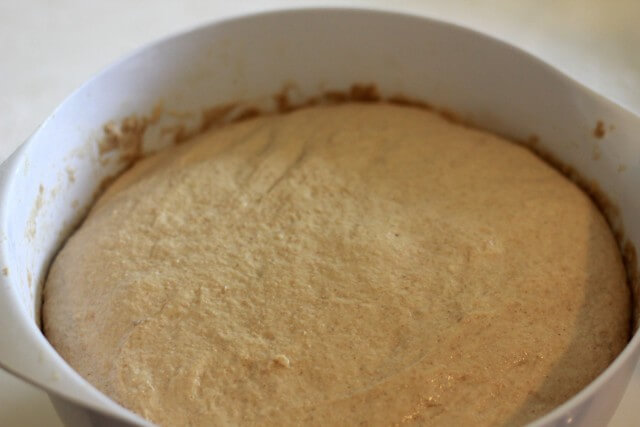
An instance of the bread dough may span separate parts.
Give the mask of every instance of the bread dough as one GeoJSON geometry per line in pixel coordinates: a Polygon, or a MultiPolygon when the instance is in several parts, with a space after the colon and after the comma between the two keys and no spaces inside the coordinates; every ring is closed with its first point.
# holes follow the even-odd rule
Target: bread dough
{"type": "Polygon", "coordinates": [[[565,177],[524,148],[492,134],[456,125],[427,110],[383,104],[347,104],[307,108],[283,115],[264,116],[209,131],[191,141],[142,160],[113,183],[54,260],[44,291],[43,319],[46,336],[70,365],[99,389],[128,408],[161,425],[519,425],[543,415],[584,387],[614,359],[629,339],[630,297],[619,251],[609,227],[588,196],[565,177]]]}

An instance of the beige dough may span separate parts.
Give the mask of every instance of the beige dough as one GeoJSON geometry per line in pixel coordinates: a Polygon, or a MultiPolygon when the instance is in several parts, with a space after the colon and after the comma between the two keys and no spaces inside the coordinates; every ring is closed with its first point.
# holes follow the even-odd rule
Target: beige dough
{"type": "Polygon", "coordinates": [[[110,187],[54,260],[46,285],[43,315],[46,336],[71,366],[117,402],[161,425],[518,425],[543,415],[584,387],[613,360],[629,339],[630,297],[619,250],[605,220],[586,194],[528,150],[496,136],[454,124],[426,110],[382,104],[347,104],[303,109],[289,114],[261,117],[220,128],[137,163],[110,187]]]}

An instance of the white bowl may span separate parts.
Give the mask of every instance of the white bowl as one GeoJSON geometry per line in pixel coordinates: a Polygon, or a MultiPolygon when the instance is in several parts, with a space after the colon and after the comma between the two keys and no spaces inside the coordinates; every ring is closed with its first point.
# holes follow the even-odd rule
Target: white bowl
{"type": "MultiPolygon", "coordinates": [[[[301,99],[329,89],[345,89],[354,83],[375,82],[382,95],[404,94],[456,112],[459,116],[501,134],[525,141],[536,134],[539,147],[577,170],[587,180],[595,182],[617,208],[627,242],[640,246],[640,143],[640,118],[585,88],[539,60],[504,43],[466,29],[420,17],[385,12],[347,9],[309,9],[266,13],[220,21],[150,45],[105,70],[68,97],[28,140],[3,164],[0,173],[0,269],[5,269],[0,276],[0,366],[47,389],[61,417],[69,425],[149,424],[107,398],[74,372],[49,344],[38,327],[41,290],[50,260],[83,213],[77,206],[87,206],[104,178],[117,172],[123,165],[116,161],[102,162],[97,147],[104,123],[134,114],[149,114],[160,101],[165,112],[191,113],[191,127],[199,112],[210,106],[241,100],[267,105],[271,95],[290,84],[292,96],[301,99]],[[597,121],[604,123],[604,138],[593,135],[597,121]]],[[[615,410],[640,355],[640,337],[637,333],[609,368],[580,393],[533,424],[540,425],[604,425],[615,410]]],[[[175,114],[165,114],[147,130],[146,140],[176,122],[175,114]]]]}

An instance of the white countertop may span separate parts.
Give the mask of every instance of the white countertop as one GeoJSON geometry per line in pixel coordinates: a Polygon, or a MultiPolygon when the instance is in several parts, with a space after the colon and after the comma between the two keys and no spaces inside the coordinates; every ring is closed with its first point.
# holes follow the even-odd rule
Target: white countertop
{"type": "MultiPolygon", "coordinates": [[[[509,41],[541,57],[581,82],[635,112],[640,114],[640,0],[561,0],[523,0],[516,2],[508,0],[441,0],[399,0],[394,3],[382,0],[306,1],[279,0],[231,2],[224,0],[184,0],[177,2],[142,0],[85,1],[3,0],[0,4],[0,110],[0,161],[4,160],[16,147],[30,135],[64,97],[103,67],[131,50],[157,38],[221,16],[227,16],[244,11],[276,8],[285,5],[369,5],[419,13],[464,25],[509,41]]],[[[61,426],[60,422],[45,394],[0,371],[0,426],[61,426]]],[[[638,365],[625,395],[609,427],[640,425],[640,365],[638,365]]]]}

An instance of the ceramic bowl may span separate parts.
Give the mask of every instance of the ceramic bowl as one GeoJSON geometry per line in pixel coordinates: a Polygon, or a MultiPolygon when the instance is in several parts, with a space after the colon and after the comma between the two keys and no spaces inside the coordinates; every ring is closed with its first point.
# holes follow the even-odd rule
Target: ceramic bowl
{"type": "MultiPolygon", "coordinates": [[[[106,69],[69,96],[22,146],[0,168],[0,366],[46,389],[66,425],[149,424],[97,391],[68,366],[47,341],[39,329],[42,286],[52,257],[83,214],[105,179],[125,167],[116,150],[104,153],[104,125],[112,120],[115,124],[132,115],[149,118],[142,145],[145,152],[171,143],[178,133],[195,129],[212,106],[232,103],[259,104],[263,109],[276,108],[272,96],[286,88],[292,103],[332,90],[346,90],[355,83],[374,83],[381,96],[403,95],[451,111],[464,120],[518,140],[537,140],[537,147],[572,168],[609,198],[611,209],[628,249],[640,246],[640,143],[640,118],[578,84],[545,63],[505,43],[467,29],[421,17],[380,11],[345,9],[304,9],[263,13],[222,20],[151,44],[106,69]]],[[[578,425],[604,425],[615,410],[640,355],[640,338],[637,331],[625,349],[601,375],[574,397],[533,424],[541,426],[578,425]]]]}

